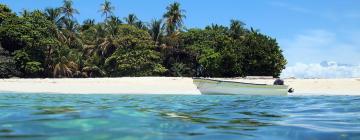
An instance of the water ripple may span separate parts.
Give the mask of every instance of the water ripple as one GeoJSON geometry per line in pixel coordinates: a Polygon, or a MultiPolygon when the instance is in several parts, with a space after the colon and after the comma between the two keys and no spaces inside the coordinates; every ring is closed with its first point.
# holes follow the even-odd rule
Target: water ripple
{"type": "Polygon", "coordinates": [[[40,94],[10,94],[1,93],[0,98],[0,139],[38,139],[43,138],[66,139],[181,139],[268,139],[280,140],[285,139],[300,140],[304,139],[351,140],[360,139],[360,98],[356,96],[295,96],[285,97],[251,96],[184,96],[138,95],[62,95],[40,94]]]}

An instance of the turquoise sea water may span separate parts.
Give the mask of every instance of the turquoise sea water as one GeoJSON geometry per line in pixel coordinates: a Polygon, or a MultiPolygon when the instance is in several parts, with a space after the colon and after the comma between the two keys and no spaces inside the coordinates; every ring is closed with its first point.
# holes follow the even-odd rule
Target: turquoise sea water
{"type": "Polygon", "coordinates": [[[285,97],[271,96],[198,96],[138,95],[61,95],[39,94],[12,94],[0,93],[0,139],[44,139],[55,140],[78,139],[108,139],[131,140],[139,139],[150,140],[162,139],[181,140],[191,139],[202,140],[260,139],[267,140],[281,140],[285,139],[298,140],[360,140],[360,97],[356,96],[309,96],[299,97],[289,96],[285,97]]]}

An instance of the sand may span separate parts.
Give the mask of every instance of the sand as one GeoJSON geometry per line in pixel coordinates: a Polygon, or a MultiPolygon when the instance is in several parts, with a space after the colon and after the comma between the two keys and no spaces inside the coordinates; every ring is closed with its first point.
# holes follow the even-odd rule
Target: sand
{"type": "MultiPolygon", "coordinates": [[[[284,79],[286,85],[288,85],[290,89],[291,88],[295,89],[295,93],[291,93],[288,95],[360,95],[360,79],[354,78],[349,78],[347,79],[284,79]]],[[[247,82],[251,83],[272,84],[274,84],[273,83],[275,79],[231,79],[229,80],[236,81],[247,82]]]]}
{"type": "Polygon", "coordinates": [[[28,93],[52,93],[75,94],[165,94],[200,95],[200,92],[196,90],[196,86],[192,82],[192,78],[183,78],[161,77],[126,77],[122,78],[90,78],[68,79],[4,79],[0,80],[0,91],[28,93]]]}
{"type": "MultiPolygon", "coordinates": [[[[180,95],[201,95],[201,94],[193,83],[191,78],[159,77],[126,77],[122,78],[93,78],[71,79],[0,79],[0,93],[12,92],[27,93],[50,93],[73,94],[149,94],[180,95]]],[[[356,95],[360,95],[360,79],[353,78],[351,79],[285,79],[285,83],[290,87],[295,89],[295,92],[288,95],[356,95]]],[[[222,79],[224,80],[239,81],[253,83],[272,84],[275,79],[222,79]]]]}

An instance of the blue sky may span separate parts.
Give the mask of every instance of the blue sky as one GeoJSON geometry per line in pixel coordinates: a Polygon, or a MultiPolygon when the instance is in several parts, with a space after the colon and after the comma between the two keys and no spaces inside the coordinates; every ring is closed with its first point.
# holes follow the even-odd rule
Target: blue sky
{"type": "MultiPolygon", "coordinates": [[[[277,39],[288,61],[288,66],[294,66],[298,63],[307,64],[318,64],[324,60],[347,64],[360,65],[360,0],[309,0],[293,1],[275,0],[273,1],[267,0],[178,0],[186,12],[185,24],[187,28],[197,27],[201,28],[213,23],[228,25],[230,19],[239,19],[246,23],[249,28],[251,26],[277,39]]],[[[115,15],[122,17],[134,12],[141,20],[148,21],[154,18],[161,18],[165,11],[165,7],[175,0],[110,0],[116,8],[115,15]]],[[[43,9],[47,7],[56,7],[61,6],[63,0],[1,0],[1,2],[10,6],[15,12],[19,12],[25,9],[43,9]]],[[[79,21],[89,18],[93,18],[99,21],[103,19],[98,11],[103,0],[74,0],[74,6],[79,10],[80,14],[76,16],[79,21]]]]}

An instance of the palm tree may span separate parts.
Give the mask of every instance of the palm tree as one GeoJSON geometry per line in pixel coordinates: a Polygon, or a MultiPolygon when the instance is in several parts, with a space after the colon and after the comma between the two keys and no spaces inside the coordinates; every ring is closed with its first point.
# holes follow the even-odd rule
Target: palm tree
{"type": "Polygon", "coordinates": [[[108,16],[113,14],[113,9],[114,11],[115,7],[111,6],[111,2],[109,0],[105,0],[103,4],[101,4],[101,7],[100,12],[102,12],[102,16],[106,15],[105,16],[105,20],[109,19],[108,18],[108,16]]]}
{"type": "MultiPolygon", "coordinates": [[[[114,39],[117,34],[118,29],[118,25],[107,23],[109,24],[107,24],[102,23],[95,26],[95,34],[96,38],[94,41],[89,44],[84,45],[83,51],[87,56],[91,56],[98,55],[104,58],[110,55],[111,55],[115,48],[114,39]]],[[[110,22],[111,20],[107,21],[110,22]]]]}
{"type": "Polygon", "coordinates": [[[113,23],[118,24],[118,25],[123,23],[123,22],[119,17],[115,16],[110,16],[109,18],[109,22],[113,23]]]}
{"type": "Polygon", "coordinates": [[[45,16],[46,14],[47,19],[51,21],[56,25],[57,25],[58,28],[61,27],[61,23],[62,25],[60,14],[61,16],[61,9],[59,8],[46,8],[44,12],[45,16]]]}
{"type": "Polygon", "coordinates": [[[62,14],[64,14],[64,18],[65,17],[68,19],[72,19],[74,15],[75,14],[79,14],[78,10],[74,8],[73,9],[73,4],[72,0],[65,0],[63,1],[63,5],[64,6],[60,7],[62,14]]]}
{"type": "Polygon", "coordinates": [[[31,12],[27,11],[29,10],[23,9],[23,11],[19,13],[23,16],[21,17],[25,17],[29,16],[31,12]]]}
{"type": "Polygon", "coordinates": [[[79,24],[75,21],[71,20],[64,20],[64,29],[74,33],[76,33],[78,28],[79,28],[79,24]]]}
{"type": "Polygon", "coordinates": [[[94,26],[95,24],[95,20],[93,19],[86,19],[88,20],[84,20],[83,25],[85,25],[94,26]]]}
{"type": "Polygon", "coordinates": [[[254,29],[252,26],[250,29],[250,33],[255,34],[257,34],[261,31],[258,29],[254,29]]]}
{"type": "Polygon", "coordinates": [[[74,46],[76,42],[76,41],[80,42],[80,39],[78,37],[78,30],[80,26],[79,25],[77,22],[69,19],[64,19],[63,22],[64,26],[64,30],[63,28],[62,33],[65,37],[65,43],[70,47],[74,47],[74,46]]]}
{"type": "Polygon", "coordinates": [[[163,34],[164,28],[164,26],[161,19],[157,20],[156,19],[152,20],[149,26],[149,33],[152,37],[152,38],[156,45],[160,44],[159,43],[159,39],[160,40],[163,34]]]}
{"type": "Polygon", "coordinates": [[[147,27],[144,22],[140,21],[138,21],[135,23],[135,27],[136,27],[143,30],[148,30],[147,27]]]}
{"type": "Polygon", "coordinates": [[[90,65],[92,66],[87,66],[82,69],[83,73],[87,74],[86,75],[86,77],[101,77],[106,75],[105,71],[100,68],[99,67],[95,65],[90,65]]]}
{"type": "Polygon", "coordinates": [[[102,24],[98,24],[95,26],[96,32],[97,41],[98,41],[106,37],[107,33],[106,25],[101,23],[102,24]]]}
{"type": "Polygon", "coordinates": [[[83,31],[84,31],[90,28],[90,27],[94,27],[95,25],[95,20],[93,19],[87,19],[83,21],[83,25],[82,25],[80,30],[83,31]]]}
{"type": "Polygon", "coordinates": [[[185,64],[176,62],[177,63],[174,63],[170,70],[171,70],[171,72],[173,76],[181,77],[184,75],[182,74],[189,70],[188,66],[187,68],[185,64]]]}
{"type": "Polygon", "coordinates": [[[129,14],[127,18],[126,16],[124,19],[127,23],[127,24],[131,25],[135,25],[135,24],[138,20],[137,16],[134,14],[129,14]]]}
{"type": "Polygon", "coordinates": [[[79,65],[76,60],[77,59],[73,52],[71,50],[67,49],[60,48],[55,55],[55,64],[53,70],[53,77],[63,78],[64,77],[73,77],[77,74],[79,73],[79,65]]]}
{"type": "Polygon", "coordinates": [[[73,77],[74,75],[78,70],[78,66],[74,61],[70,61],[64,56],[62,56],[60,61],[54,66],[53,75],[53,77],[59,77],[57,78],[68,77],[73,77]]]}
{"type": "Polygon", "coordinates": [[[122,23],[122,22],[119,18],[119,17],[114,16],[110,16],[107,22],[106,23],[106,27],[107,31],[110,35],[114,37],[115,36],[116,36],[118,31],[119,25],[123,24],[122,23]]]}
{"type": "Polygon", "coordinates": [[[165,18],[166,22],[166,30],[168,35],[174,34],[173,33],[181,28],[183,24],[183,19],[187,17],[184,14],[185,11],[180,8],[180,4],[176,2],[175,2],[171,4],[166,8],[167,12],[162,16],[165,18]]]}
{"type": "Polygon", "coordinates": [[[110,56],[112,54],[116,47],[114,43],[114,41],[113,37],[109,36],[108,36],[103,39],[103,43],[102,41],[98,46],[99,46],[98,48],[101,54],[101,56],[106,57],[110,56]]]}
{"type": "Polygon", "coordinates": [[[245,23],[241,22],[242,21],[232,19],[230,22],[231,22],[230,25],[230,36],[234,37],[233,38],[237,39],[242,35],[245,33],[245,28],[244,30],[245,23]]]}
{"type": "Polygon", "coordinates": [[[214,24],[212,24],[204,28],[207,30],[216,30],[224,32],[229,32],[229,31],[228,27],[226,27],[222,25],[214,24]]]}

